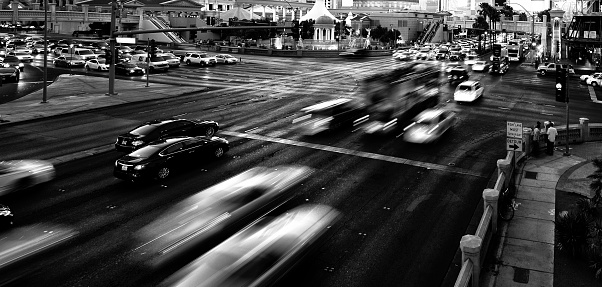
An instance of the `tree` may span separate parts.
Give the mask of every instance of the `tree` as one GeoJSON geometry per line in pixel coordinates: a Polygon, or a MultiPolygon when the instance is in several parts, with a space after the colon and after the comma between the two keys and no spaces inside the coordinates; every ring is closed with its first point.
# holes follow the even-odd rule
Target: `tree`
{"type": "Polygon", "coordinates": [[[549,21],[551,20],[550,13],[549,14],[550,9],[548,9],[538,12],[537,13],[537,14],[539,21],[543,21],[543,15],[546,15],[547,16],[547,20],[549,21]]]}
{"type": "Polygon", "coordinates": [[[530,20],[527,14],[523,12],[517,15],[519,15],[519,21],[526,21],[530,20]]]}
{"type": "Polygon", "coordinates": [[[512,18],[512,17],[515,13],[513,7],[510,6],[506,4],[505,5],[501,7],[500,11],[505,17],[512,18]]]}
{"type": "Polygon", "coordinates": [[[593,180],[590,184],[590,188],[595,194],[592,199],[593,200],[595,205],[598,206],[601,202],[602,204],[602,157],[592,160],[593,165],[598,169],[595,172],[587,177],[593,180]]]}
{"type": "Polygon", "coordinates": [[[489,25],[487,22],[487,21],[484,16],[477,16],[476,20],[475,21],[472,26],[472,28],[482,29],[487,30],[489,29],[489,25]]]}

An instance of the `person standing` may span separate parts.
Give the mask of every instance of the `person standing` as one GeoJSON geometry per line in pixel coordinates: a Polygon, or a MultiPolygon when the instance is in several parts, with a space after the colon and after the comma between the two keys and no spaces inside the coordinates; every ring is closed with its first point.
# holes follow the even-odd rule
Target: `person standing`
{"type": "Polygon", "coordinates": [[[554,122],[550,122],[549,127],[547,130],[548,141],[547,144],[547,154],[549,155],[553,155],[554,146],[556,137],[558,133],[557,134],[557,130],[554,126],[554,122]]]}
{"type": "Polygon", "coordinates": [[[537,123],[533,130],[532,145],[532,153],[534,156],[538,156],[539,155],[540,147],[540,143],[539,145],[540,138],[541,124],[538,120],[537,123]]]}

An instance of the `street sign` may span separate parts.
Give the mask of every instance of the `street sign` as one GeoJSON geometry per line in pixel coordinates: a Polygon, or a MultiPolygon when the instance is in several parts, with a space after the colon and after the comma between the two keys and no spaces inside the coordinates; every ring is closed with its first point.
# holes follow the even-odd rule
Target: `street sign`
{"type": "Polygon", "coordinates": [[[522,123],[514,122],[507,122],[507,137],[510,138],[517,138],[522,139],[523,137],[523,132],[522,123]]]}
{"type": "Polygon", "coordinates": [[[523,141],[522,139],[512,138],[507,138],[506,141],[507,142],[506,147],[508,151],[517,151],[522,152],[523,150],[523,141]]]}

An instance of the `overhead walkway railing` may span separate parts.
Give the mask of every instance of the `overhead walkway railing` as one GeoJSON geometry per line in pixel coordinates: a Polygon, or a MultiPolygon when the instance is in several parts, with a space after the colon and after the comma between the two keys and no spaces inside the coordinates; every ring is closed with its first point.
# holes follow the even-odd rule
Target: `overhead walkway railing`
{"type": "MultiPolygon", "coordinates": [[[[145,19],[149,20],[155,27],[163,30],[172,28],[169,26],[163,21],[154,16],[146,16],[145,19]]],[[[174,43],[181,44],[187,42],[175,33],[168,31],[164,31],[166,32],[161,32],[165,35],[174,43]]]]}

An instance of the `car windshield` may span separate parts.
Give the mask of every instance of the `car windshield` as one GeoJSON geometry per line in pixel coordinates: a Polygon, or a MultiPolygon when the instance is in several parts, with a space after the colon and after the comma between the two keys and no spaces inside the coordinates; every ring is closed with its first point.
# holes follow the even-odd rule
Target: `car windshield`
{"type": "Polygon", "coordinates": [[[474,64],[479,65],[485,65],[486,62],[482,61],[478,61],[474,64]]]}
{"type": "Polygon", "coordinates": [[[162,57],[153,57],[149,60],[152,62],[155,62],[164,61],[164,58],[162,57]]]}
{"type": "MultiPolygon", "coordinates": [[[[157,129],[158,128],[152,125],[145,125],[140,127],[139,127],[131,131],[130,134],[137,135],[145,135],[149,134],[157,129]]],[[[133,65],[134,67],[136,66],[134,65],[133,65]]]]}
{"type": "Polygon", "coordinates": [[[89,55],[94,54],[92,51],[88,50],[80,50],[79,53],[81,55],[89,55]]]}
{"type": "Polygon", "coordinates": [[[98,63],[103,64],[107,63],[106,62],[106,59],[102,58],[99,58],[97,59],[98,63]]]}
{"type": "Polygon", "coordinates": [[[28,53],[22,52],[15,52],[15,55],[21,56],[30,55],[28,53]]]}
{"type": "Polygon", "coordinates": [[[459,91],[472,91],[471,86],[467,85],[459,85],[457,89],[459,91]]]}
{"type": "Polygon", "coordinates": [[[147,147],[143,147],[129,154],[128,156],[138,158],[147,158],[151,156],[161,150],[162,148],[155,146],[145,146],[147,147]]]}
{"type": "Polygon", "coordinates": [[[65,59],[68,60],[78,60],[78,58],[69,56],[65,56],[65,59]]]}
{"type": "Polygon", "coordinates": [[[136,68],[137,66],[137,65],[130,63],[126,63],[122,65],[126,68],[136,68]]]}
{"type": "Polygon", "coordinates": [[[235,58],[233,56],[229,55],[221,55],[225,58],[235,58]]]}
{"type": "Polygon", "coordinates": [[[162,58],[166,60],[173,59],[177,59],[176,57],[169,55],[165,55],[161,57],[164,57],[162,58]]]}

